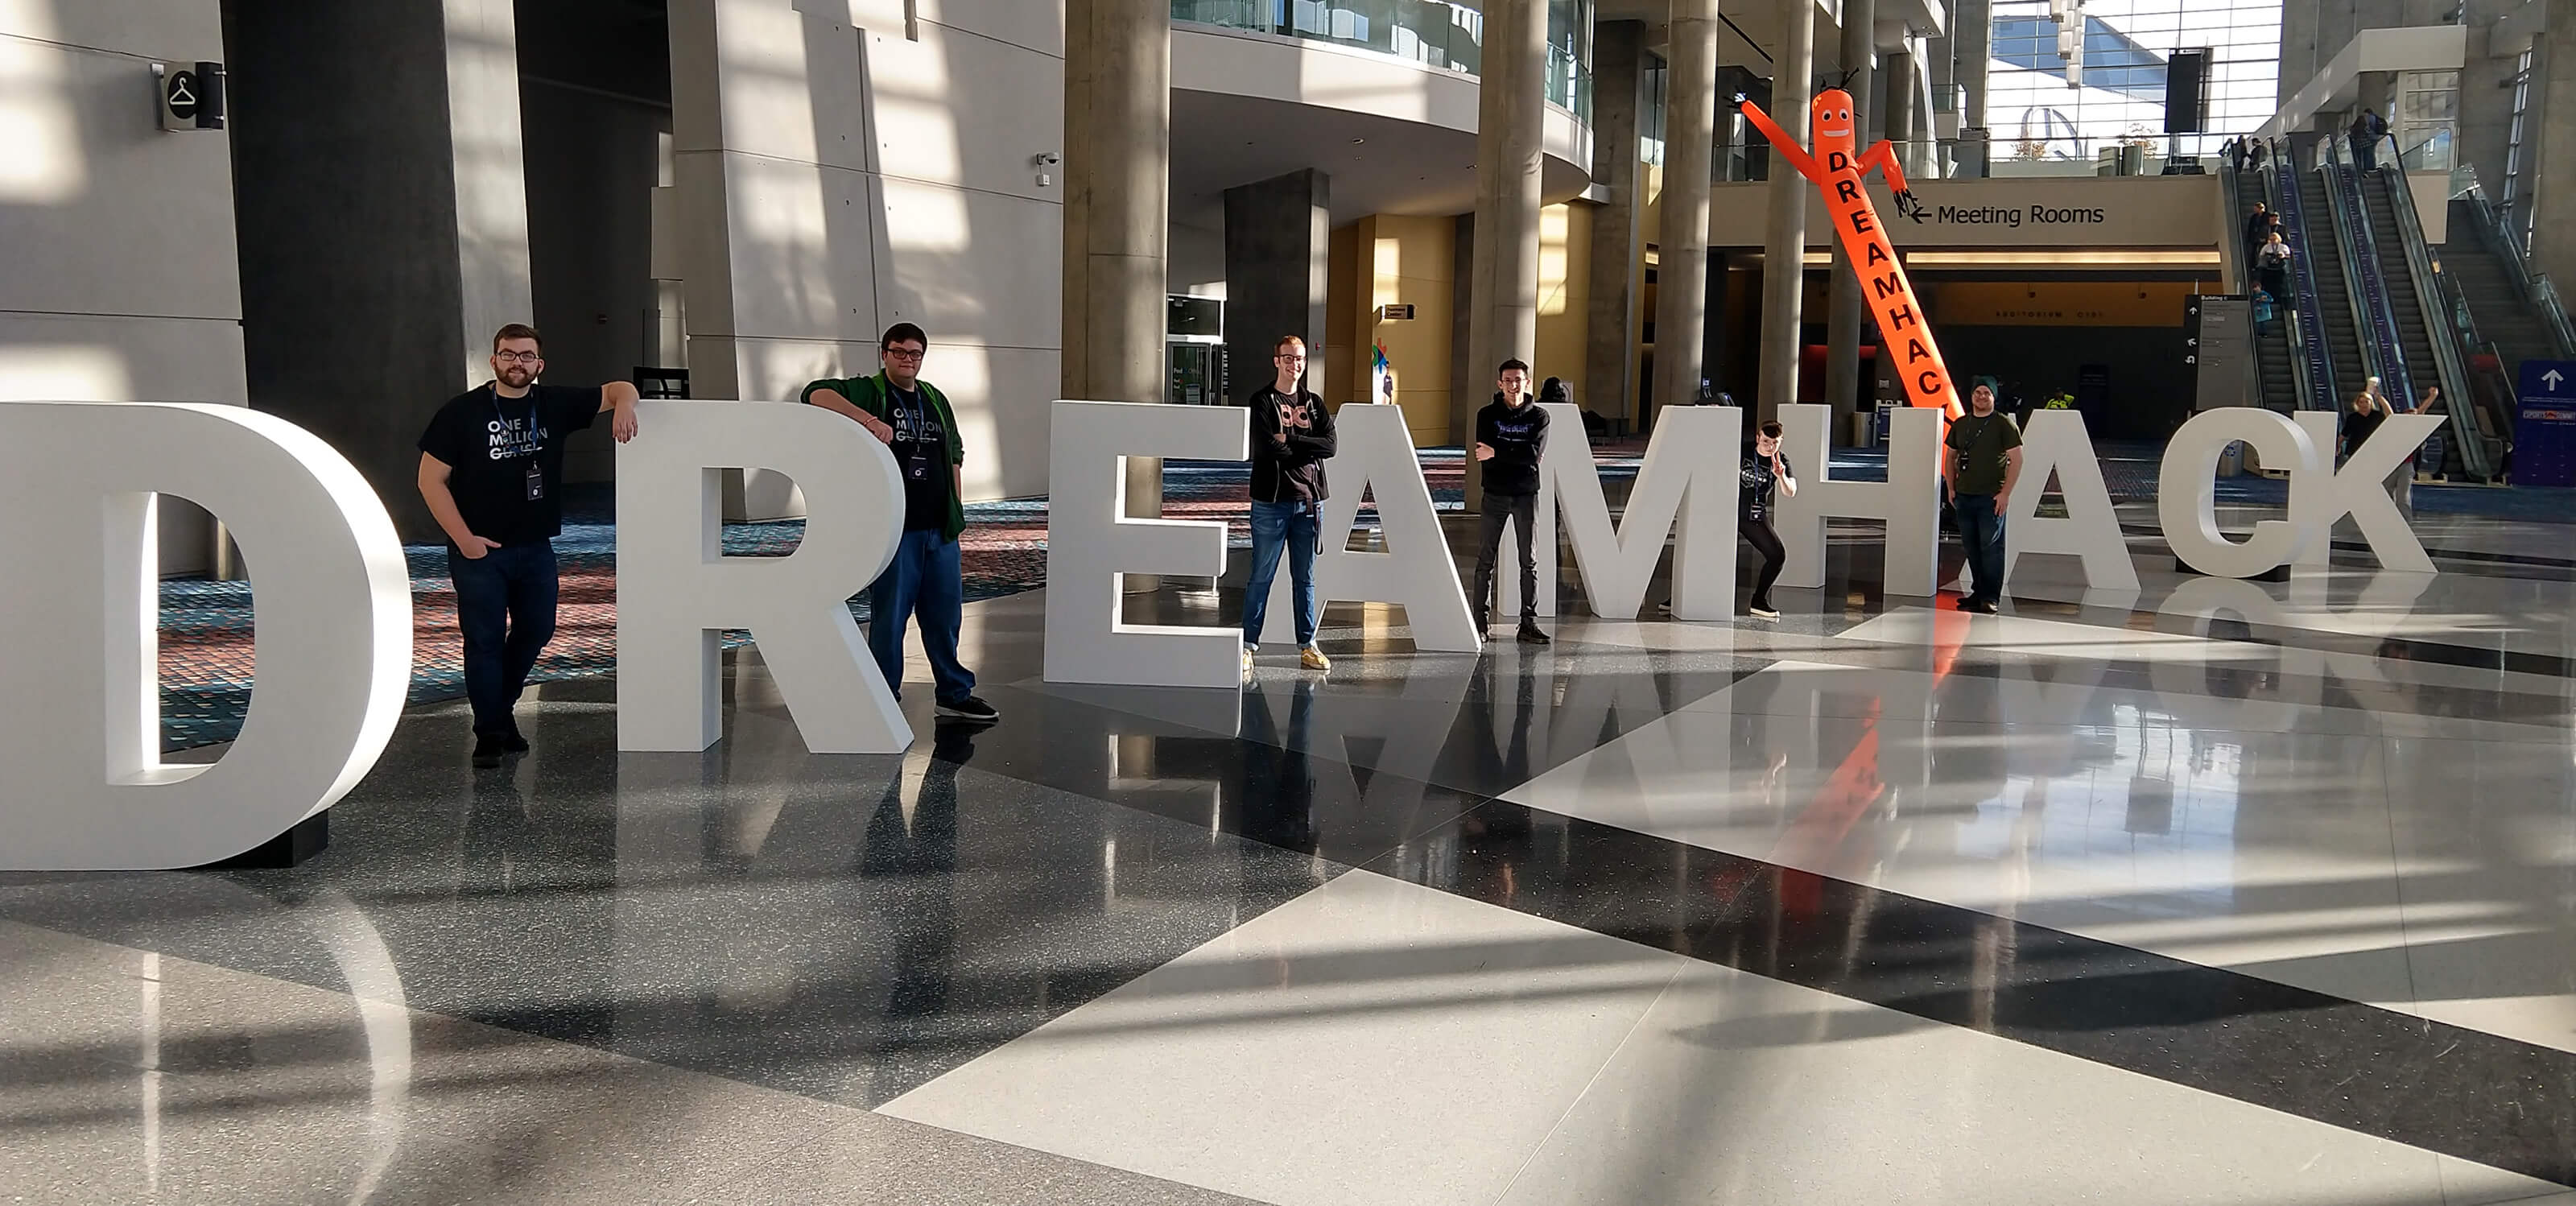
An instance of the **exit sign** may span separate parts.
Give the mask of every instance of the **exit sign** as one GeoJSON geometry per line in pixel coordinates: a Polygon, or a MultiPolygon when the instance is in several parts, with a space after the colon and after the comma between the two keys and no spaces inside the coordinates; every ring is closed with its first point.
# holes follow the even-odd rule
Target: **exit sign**
{"type": "Polygon", "coordinates": [[[1411,303],[1382,305],[1378,309],[1378,320],[1385,321],[1413,320],[1415,316],[1415,305],[1411,303]]]}

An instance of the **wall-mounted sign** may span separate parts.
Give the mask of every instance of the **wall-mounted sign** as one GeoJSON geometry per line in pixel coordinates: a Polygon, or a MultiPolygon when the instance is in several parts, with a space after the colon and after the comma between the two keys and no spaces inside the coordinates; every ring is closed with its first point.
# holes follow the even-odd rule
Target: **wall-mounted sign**
{"type": "Polygon", "coordinates": [[[1378,308],[1378,321],[1401,321],[1415,319],[1415,305],[1411,303],[1384,304],[1378,308]]]}
{"type": "Polygon", "coordinates": [[[193,63],[153,64],[161,126],[167,131],[219,130],[224,128],[225,106],[225,66],[218,62],[198,61],[193,63]]]}

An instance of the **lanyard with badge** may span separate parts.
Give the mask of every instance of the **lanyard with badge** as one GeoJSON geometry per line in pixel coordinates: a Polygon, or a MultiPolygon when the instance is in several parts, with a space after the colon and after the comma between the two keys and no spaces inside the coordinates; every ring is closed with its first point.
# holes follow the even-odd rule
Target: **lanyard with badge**
{"type": "Polygon", "coordinates": [[[927,399],[917,387],[907,402],[903,391],[892,390],[892,405],[899,423],[896,434],[898,438],[909,440],[911,447],[907,460],[910,480],[927,482],[931,460],[930,440],[926,431],[927,399]]]}
{"type": "MultiPolygon", "coordinates": [[[[529,407],[525,436],[529,455],[524,482],[524,499],[531,502],[543,500],[545,488],[537,437],[537,426],[540,407],[532,389],[528,395],[529,407]]],[[[496,417],[506,432],[512,428],[509,417],[502,409],[499,395],[496,389],[493,394],[496,417]]]]}
{"type": "MultiPolygon", "coordinates": [[[[1990,414],[1978,418],[1978,425],[1956,447],[1957,456],[1956,467],[1959,473],[1964,474],[1972,471],[1972,455],[1987,429],[2000,414],[1990,414]]],[[[1954,433],[1967,420],[1963,419],[1953,426],[1954,433]]]]}

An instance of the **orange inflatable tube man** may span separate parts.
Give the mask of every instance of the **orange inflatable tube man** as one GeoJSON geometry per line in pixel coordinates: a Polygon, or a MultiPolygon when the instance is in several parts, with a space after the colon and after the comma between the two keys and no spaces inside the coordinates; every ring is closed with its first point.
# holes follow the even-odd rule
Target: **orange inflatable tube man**
{"type": "Polygon", "coordinates": [[[1864,287],[1891,360],[1913,406],[1939,408],[1948,419],[1962,414],[1960,401],[1935,340],[1922,318],[1922,310],[1862,182],[1873,166],[1882,172],[1892,187],[1901,212],[1920,223],[1921,205],[1910,192],[1889,141],[1883,140],[1857,155],[1851,95],[1840,89],[1826,89],[1815,97],[1811,106],[1814,158],[1756,104],[1739,96],[1741,110],[1767,138],[1781,159],[1819,187],[1842,245],[1864,287]]]}

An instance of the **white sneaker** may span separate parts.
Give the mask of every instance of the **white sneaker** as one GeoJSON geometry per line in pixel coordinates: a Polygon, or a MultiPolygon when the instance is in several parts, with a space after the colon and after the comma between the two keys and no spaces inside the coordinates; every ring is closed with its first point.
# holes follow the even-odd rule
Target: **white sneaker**
{"type": "Polygon", "coordinates": [[[1248,645],[1241,650],[1241,672],[1248,677],[1255,671],[1255,649],[1248,645]]]}
{"type": "Polygon", "coordinates": [[[1759,607],[1748,607],[1749,614],[1755,618],[1766,620],[1777,620],[1781,614],[1776,610],[1759,607]]]}

